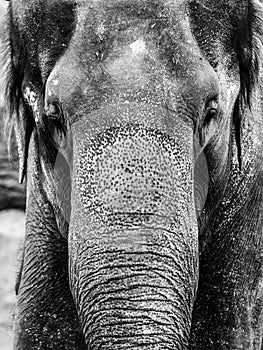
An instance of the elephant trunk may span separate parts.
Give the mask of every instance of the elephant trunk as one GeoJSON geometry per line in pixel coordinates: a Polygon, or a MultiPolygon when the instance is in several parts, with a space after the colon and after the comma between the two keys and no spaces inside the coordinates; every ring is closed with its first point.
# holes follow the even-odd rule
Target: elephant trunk
{"type": "Polygon", "coordinates": [[[174,232],[157,224],[154,229],[149,222],[144,228],[124,229],[115,229],[113,233],[105,230],[96,234],[100,239],[81,243],[77,240],[71,243],[71,252],[73,252],[71,264],[71,284],[85,336],[89,349],[124,349],[128,348],[153,349],[186,349],[190,330],[192,306],[195,294],[197,271],[197,251],[192,251],[195,245],[188,244],[195,233],[189,232],[188,240],[185,233],[174,232]]]}
{"type": "Polygon", "coordinates": [[[73,168],[73,201],[69,232],[70,283],[88,347],[93,350],[98,349],[186,349],[190,330],[192,309],[195,296],[198,271],[198,239],[193,190],[193,165],[191,143],[191,134],[186,133],[185,142],[181,144],[155,131],[132,128],[113,130],[97,139],[84,139],[83,145],[75,143],[74,147],[78,155],[78,161],[73,168]]]}

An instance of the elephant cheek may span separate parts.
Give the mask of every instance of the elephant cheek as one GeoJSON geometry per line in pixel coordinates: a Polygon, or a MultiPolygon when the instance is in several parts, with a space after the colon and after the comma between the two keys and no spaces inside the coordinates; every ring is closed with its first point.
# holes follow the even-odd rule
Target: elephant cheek
{"type": "Polygon", "coordinates": [[[90,349],[123,349],[129,347],[154,349],[165,348],[186,349],[190,330],[192,308],[196,290],[198,270],[198,238],[193,189],[193,172],[191,160],[191,150],[179,148],[176,144],[155,135],[144,132],[132,134],[111,137],[110,142],[99,140],[104,145],[98,151],[86,148],[86,157],[79,157],[75,168],[75,181],[72,192],[73,200],[69,237],[70,283],[87,343],[90,349]]]}

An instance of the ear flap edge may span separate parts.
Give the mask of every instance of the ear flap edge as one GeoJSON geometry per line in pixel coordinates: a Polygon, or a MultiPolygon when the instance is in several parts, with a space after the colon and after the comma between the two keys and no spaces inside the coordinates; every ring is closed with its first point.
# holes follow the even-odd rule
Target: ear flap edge
{"type": "Polygon", "coordinates": [[[33,129],[32,123],[31,123],[29,114],[26,107],[21,100],[19,108],[19,113],[16,117],[14,122],[14,126],[16,141],[18,149],[19,161],[19,183],[22,184],[26,175],[27,166],[28,150],[31,136],[33,129]]]}

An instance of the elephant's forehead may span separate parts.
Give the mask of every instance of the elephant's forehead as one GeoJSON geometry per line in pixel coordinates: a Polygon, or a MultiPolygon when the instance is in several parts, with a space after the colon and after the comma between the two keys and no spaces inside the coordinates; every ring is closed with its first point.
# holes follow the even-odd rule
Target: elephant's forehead
{"type": "MultiPolygon", "coordinates": [[[[81,61],[78,57],[78,51],[82,51],[92,55],[96,50],[96,46],[101,45],[102,51],[113,44],[115,39],[121,36],[121,32],[127,30],[131,32],[140,27],[144,27],[144,32],[148,30],[154,32],[156,40],[169,28],[178,42],[182,41],[183,33],[192,31],[198,38],[201,44],[205,47],[205,51],[215,51],[212,41],[225,41],[231,36],[227,28],[236,25],[236,18],[232,14],[238,12],[238,16],[243,24],[243,11],[251,1],[247,0],[148,0],[26,0],[22,1],[13,1],[11,5],[21,30],[26,33],[29,53],[35,61],[35,65],[39,64],[44,81],[58,60],[62,57],[67,49],[72,48],[76,55],[73,59],[77,64],[81,61]],[[195,22],[195,29],[188,25],[186,19],[191,23],[195,22]],[[235,18],[234,22],[231,18],[235,18]]],[[[135,53],[142,51],[143,45],[138,42],[132,46],[135,53]]],[[[116,44],[119,46],[120,40],[116,44]]],[[[134,41],[140,38],[136,37],[134,41]]]]}
{"type": "MultiPolygon", "coordinates": [[[[89,43],[89,51],[94,46],[105,43],[106,47],[113,44],[115,39],[123,32],[130,32],[129,37],[136,36],[136,31],[140,30],[144,32],[154,31],[156,37],[163,35],[165,31],[169,30],[171,35],[175,38],[178,43],[184,41],[184,37],[187,32],[193,32],[202,38],[202,44],[209,47],[205,50],[212,49],[210,43],[217,37],[219,41],[224,41],[224,35],[229,36],[229,28],[233,29],[234,22],[233,18],[238,17],[242,19],[250,1],[248,0],[224,0],[220,1],[216,0],[110,0],[106,1],[102,0],[94,0],[86,1],[80,0],[76,2],[75,15],[75,34],[72,39],[74,43],[80,42],[83,47],[83,50],[87,50],[86,43],[89,43]],[[229,13],[236,13],[230,17],[229,13]]],[[[139,47],[136,43],[134,48],[139,47]]]]}
{"type": "MultiPolygon", "coordinates": [[[[135,10],[150,10],[154,13],[155,9],[157,14],[160,8],[164,8],[173,10],[184,9],[190,4],[198,4],[207,8],[208,11],[214,9],[214,7],[223,8],[229,6],[241,9],[249,5],[250,0],[220,0],[222,1],[214,0],[106,0],[91,0],[87,1],[83,0],[63,0],[66,2],[71,2],[76,4],[83,11],[84,8],[92,10],[95,9],[99,9],[100,11],[113,9],[121,11],[123,10],[130,14],[135,10]]],[[[141,15],[140,11],[138,14],[141,15]]]]}
{"type": "Polygon", "coordinates": [[[151,0],[153,1],[145,0],[117,0],[111,1],[94,0],[90,1],[79,1],[77,6],[76,15],[77,29],[82,30],[87,27],[91,28],[97,32],[96,34],[103,39],[103,34],[108,30],[113,31],[117,29],[122,29],[131,25],[133,21],[139,20],[158,19],[165,19],[171,17],[171,13],[176,13],[177,20],[184,12],[190,0],[176,0],[178,1],[170,0],[151,0]]]}
{"type": "MultiPolygon", "coordinates": [[[[101,0],[94,0],[86,1],[80,0],[76,2],[77,6],[77,14],[76,21],[88,21],[93,25],[104,22],[104,26],[108,18],[108,24],[114,24],[114,22],[120,20],[119,25],[124,24],[123,17],[132,18],[137,18],[142,19],[146,17],[149,18],[167,18],[173,22],[173,18],[177,21],[183,16],[190,13],[188,10],[189,6],[198,4],[198,6],[202,6],[206,11],[207,15],[211,15],[211,12],[224,10],[226,8],[237,8],[241,9],[248,6],[249,0],[225,0],[217,1],[219,0],[107,0],[109,1],[101,0]]],[[[103,25],[99,28],[103,30],[103,25]]]]}
{"type": "MultiPolygon", "coordinates": [[[[185,4],[193,0],[106,0],[108,1],[102,0],[91,0],[87,1],[83,0],[78,0],[77,2],[75,1],[76,2],[78,6],[91,8],[96,7],[98,6],[100,9],[105,8],[114,8],[119,7],[117,8],[125,7],[130,9],[133,8],[142,8],[154,6],[162,4],[168,7],[171,6],[180,6],[185,4]]],[[[200,0],[203,1],[205,0],[200,0]]]]}

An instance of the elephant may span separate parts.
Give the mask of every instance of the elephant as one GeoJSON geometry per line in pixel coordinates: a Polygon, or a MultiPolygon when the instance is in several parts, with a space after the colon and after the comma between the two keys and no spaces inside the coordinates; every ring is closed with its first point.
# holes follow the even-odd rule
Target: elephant
{"type": "Polygon", "coordinates": [[[19,179],[27,184],[26,227],[21,265],[16,282],[17,301],[14,322],[14,350],[43,349],[89,349],[214,350],[263,350],[263,156],[262,31],[263,3],[256,0],[13,0],[9,3],[5,44],[7,130],[14,133],[19,155],[19,179]]]}

